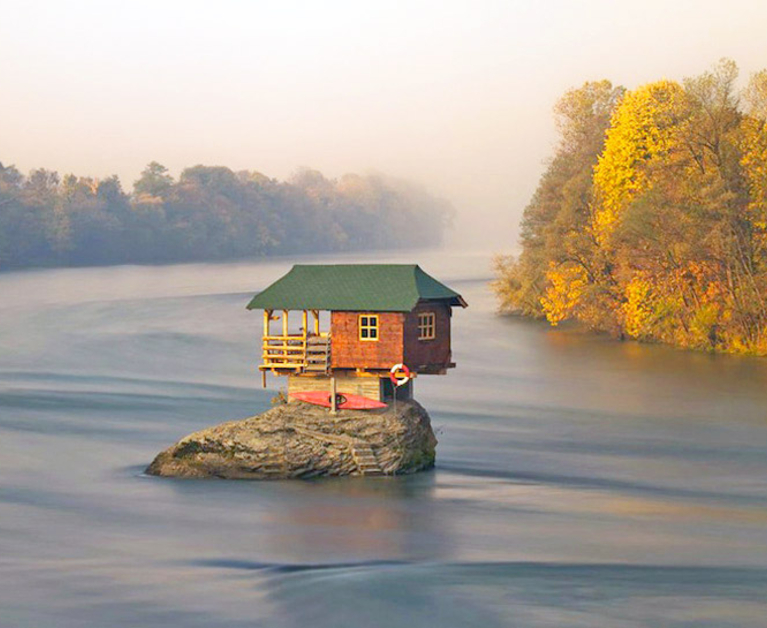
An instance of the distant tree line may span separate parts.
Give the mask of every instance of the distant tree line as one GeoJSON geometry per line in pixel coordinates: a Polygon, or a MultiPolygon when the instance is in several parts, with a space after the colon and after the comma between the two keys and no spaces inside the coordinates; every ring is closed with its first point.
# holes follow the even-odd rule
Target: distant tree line
{"type": "Polygon", "coordinates": [[[504,310],[547,319],[552,325],[571,319],[614,335],[701,349],[767,355],[767,70],[755,74],[744,91],[736,91],[737,67],[732,61],[722,60],[710,71],[679,83],[665,79],[627,91],[606,81],[588,83],[565,94],[555,109],[562,140],[523,216],[520,257],[498,259],[495,288],[504,310]]]}
{"type": "Polygon", "coordinates": [[[132,193],[125,193],[116,175],[101,180],[38,169],[25,176],[14,167],[0,165],[0,269],[41,266],[179,262],[197,260],[219,260],[296,253],[312,253],[427,246],[439,243],[453,210],[447,201],[436,198],[415,185],[377,175],[346,175],[334,181],[313,170],[302,170],[286,183],[249,171],[235,172],[225,167],[197,166],[185,169],[176,181],[161,164],[152,161],[135,182],[132,193]]]}

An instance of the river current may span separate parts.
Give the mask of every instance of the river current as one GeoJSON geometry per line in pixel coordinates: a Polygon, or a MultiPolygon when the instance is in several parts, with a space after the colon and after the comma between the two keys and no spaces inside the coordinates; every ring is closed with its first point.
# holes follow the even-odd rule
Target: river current
{"type": "Polygon", "coordinates": [[[430,252],[359,258],[306,258],[301,262],[414,261],[466,297],[470,307],[453,315],[455,370],[445,377],[420,377],[415,384],[416,397],[430,412],[438,441],[436,470],[407,477],[264,482],[161,479],[141,474],[155,454],[192,430],[265,411],[281,382],[273,379],[264,391],[255,369],[262,316],[244,309],[249,298],[288,270],[293,260],[241,263],[23,271],[0,274],[0,628],[183,627],[401,627],[764,628],[767,624],[767,360],[704,354],[630,343],[495,314],[487,255],[430,252]]]}

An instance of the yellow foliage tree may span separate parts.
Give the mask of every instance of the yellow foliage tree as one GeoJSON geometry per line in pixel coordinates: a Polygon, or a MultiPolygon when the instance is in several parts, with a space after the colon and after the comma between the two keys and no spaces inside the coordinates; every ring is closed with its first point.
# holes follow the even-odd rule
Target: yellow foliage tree
{"type": "Polygon", "coordinates": [[[583,268],[574,264],[564,264],[558,265],[552,262],[546,274],[547,288],[540,299],[547,320],[554,326],[566,319],[571,317],[588,283],[587,275],[583,268]]]}
{"type": "Polygon", "coordinates": [[[634,338],[640,338],[649,334],[653,315],[651,292],[651,284],[645,276],[637,273],[625,287],[625,295],[626,299],[622,307],[624,319],[624,327],[627,334],[634,338]]]}
{"type": "Polygon", "coordinates": [[[767,355],[767,70],[754,75],[741,101],[736,94],[737,66],[725,58],[708,71],[679,83],[665,80],[648,84],[613,100],[602,99],[602,114],[614,106],[601,153],[595,161],[596,134],[589,135],[592,150],[581,155],[571,147],[585,146],[579,120],[588,120],[593,93],[607,95],[607,87],[594,82],[568,97],[560,108],[574,125],[564,132],[561,153],[544,176],[523,223],[523,252],[517,262],[500,266],[496,289],[506,306],[523,303],[522,312],[543,313],[553,326],[569,318],[611,334],[705,350],[767,355]]]}
{"type": "Polygon", "coordinates": [[[684,90],[677,82],[663,80],[646,85],[626,94],[613,114],[604,149],[595,168],[593,179],[596,201],[593,208],[593,230],[597,241],[603,244],[609,239],[626,205],[651,186],[651,179],[648,175],[648,168],[653,162],[667,159],[679,144],[679,138],[689,117],[690,109],[684,90]]]}
{"type": "Polygon", "coordinates": [[[741,163],[749,189],[749,210],[756,227],[762,230],[767,229],[767,71],[762,71],[752,76],[748,87],[745,93],[745,98],[748,104],[748,115],[744,120],[741,126],[742,130],[740,147],[742,155],[741,163]]]}
{"type": "Polygon", "coordinates": [[[767,228],[767,123],[755,118],[749,118],[742,124],[742,141],[741,146],[742,154],[741,161],[748,184],[749,190],[749,209],[757,226],[762,229],[767,228]]]}

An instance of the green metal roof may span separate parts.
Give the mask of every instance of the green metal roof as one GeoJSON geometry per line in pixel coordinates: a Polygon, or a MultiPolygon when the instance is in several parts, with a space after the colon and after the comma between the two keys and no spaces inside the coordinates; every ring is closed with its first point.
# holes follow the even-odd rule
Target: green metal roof
{"type": "Polygon", "coordinates": [[[410,312],[420,300],[439,300],[451,305],[467,306],[461,296],[423,271],[417,264],[343,264],[339,265],[296,265],[284,276],[253,297],[247,309],[290,310],[362,311],[383,311],[410,312]]]}

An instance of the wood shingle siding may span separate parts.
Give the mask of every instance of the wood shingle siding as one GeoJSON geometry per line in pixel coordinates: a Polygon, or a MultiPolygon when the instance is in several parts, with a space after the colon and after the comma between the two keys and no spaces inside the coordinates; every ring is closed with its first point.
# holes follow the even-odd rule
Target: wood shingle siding
{"type": "Polygon", "coordinates": [[[449,306],[439,303],[420,303],[413,311],[405,315],[404,332],[404,361],[413,371],[439,371],[449,367],[451,360],[451,336],[450,327],[451,319],[449,306]],[[425,312],[433,312],[435,316],[435,335],[433,339],[423,340],[419,339],[418,320],[418,315],[425,312]]]}
{"type": "Polygon", "coordinates": [[[359,312],[331,312],[331,318],[331,368],[336,369],[356,369],[387,370],[404,359],[403,344],[405,314],[394,312],[379,312],[379,339],[375,342],[360,340],[358,330],[359,312]]]}

